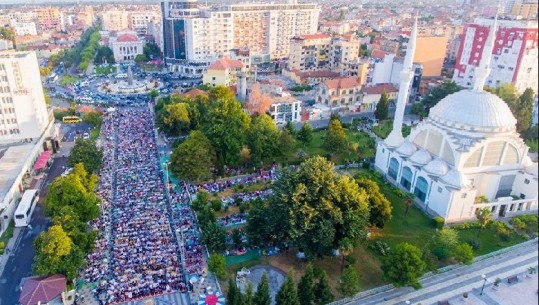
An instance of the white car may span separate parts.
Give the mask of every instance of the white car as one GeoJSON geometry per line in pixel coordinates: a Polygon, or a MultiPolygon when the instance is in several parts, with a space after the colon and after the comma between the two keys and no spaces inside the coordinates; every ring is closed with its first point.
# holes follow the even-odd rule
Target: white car
{"type": "Polygon", "coordinates": [[[85,132],[83,135],[83,139],[89,139],[89,133],[85,132]]]}

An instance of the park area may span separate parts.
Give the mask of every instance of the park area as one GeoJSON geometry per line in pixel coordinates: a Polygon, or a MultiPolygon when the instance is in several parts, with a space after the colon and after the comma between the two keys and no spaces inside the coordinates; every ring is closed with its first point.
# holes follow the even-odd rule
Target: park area
{"type": "MultiPolygon", "coordinates": [[[[392,204],[392,219],[381,229],[373,227],[369,228],[370,238],[360,245],[356,247],[346,260],[348,265],[352,265],[359,273],[361,290],[365,290],[386,284],[381,267],[381,261],[390,249],[400,243],[406,242],[416,246],[423,251],[430,251],[430,245],[436,237],[437,231],[435,222],[414,206],[410,206],[407,213],[402,192],[389,184],[378,174],[366,169],[339,170],[340,174],[356,177],[366,177],[377,182],[381,191],[392,204]]],[[[516,229],[498,221],[492,221],[479,233],[479,226],[477,222],[455,225],[454,228],[458,235],[459,242],[468,244],[472,246],[474,256],[482,255],[523,242],[537,235],[537,217],[527,217],[528,228],[516,229]]],[[[292,271],[297,283],[306,270],[307,262],[296,257],[297,249],[291,248],[278,253],[274,253],[263,255],[257,250],[248,250],[242,255],[233,254],[226,257],[227,270],[229,278],[234,278],[237,272],[244,268],[249,268],[261,265],[269,265],[285,273],[292,271]]],[[[343,298],[342,293],[338,290],[341,273],[342,256],[318,258],[313,261],[313,267],[325,270],[334,295],[338,298],[343,298]]],[[[434,257],[431,268],[437,268],[456,263],[451,257],[440,259],[434,257]]],[[[218,217],[228,216],[240,212],[236,206],[226,211],[218,212],[218,217]]]]}

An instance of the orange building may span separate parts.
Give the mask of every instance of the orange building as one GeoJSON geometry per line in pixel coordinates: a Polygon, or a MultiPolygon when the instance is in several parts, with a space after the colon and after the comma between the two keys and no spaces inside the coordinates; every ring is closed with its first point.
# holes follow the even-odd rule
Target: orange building
{"type": "Polygon", "coordinates": [[[446,56],[446,52],[448,41],[448,37],[417,37],[416,49],[413,62],[423,65],[423,77],[440,76],[442,71],[444,60],[446,56]]]}

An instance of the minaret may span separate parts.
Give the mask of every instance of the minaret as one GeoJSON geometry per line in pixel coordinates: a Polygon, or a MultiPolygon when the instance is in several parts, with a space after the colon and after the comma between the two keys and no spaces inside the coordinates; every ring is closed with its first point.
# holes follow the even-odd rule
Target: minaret
{"type": "Polygon", "coordinates": [[[404,141],[402,133],[402,128],[404,112],[409,95],[409,90],[411,82],[414,76],[413,61],[416,46],[417,34],[417,17],[416,17],[407,47],[406,55],[404,60],[403,67],[400,73],[400,82],[395,114],[393,124],[393,128],[391,132],[385,140],[385,142],[388,146],[395,147],[400,146],[404,141]]]}
{"type": "Polygon", "coordinates": [[[487,78],[491,71],[490,65],[496,36],[497,20],[497,14],[491,28],[490,27],[489,35],[486,40],[483,49],[482,57],[478,66],[475,70],[475,77],[473,86],[473,90],[478,91],[483,91],[487,78]]]}

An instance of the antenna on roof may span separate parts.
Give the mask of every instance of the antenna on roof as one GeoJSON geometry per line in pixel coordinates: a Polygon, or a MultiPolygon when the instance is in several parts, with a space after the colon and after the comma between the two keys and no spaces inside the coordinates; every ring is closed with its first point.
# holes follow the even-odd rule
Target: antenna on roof
{"type": "Polygon", "coordinates": [[[475,78],[473,86],[473,89],[477,91],[482,91],[485,85],[487,77],[488,77],[491,71],[490,65],[496,36],[497,22],[498,14],[497,12],[492,26],[489,31],[489,34],[485,42],[483,49],[482,57],[478,66],[475,70],[475,78]]]}

